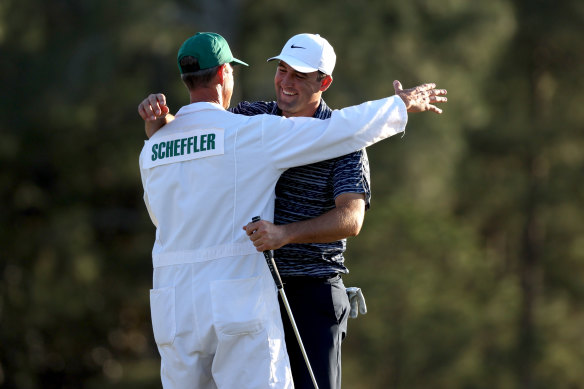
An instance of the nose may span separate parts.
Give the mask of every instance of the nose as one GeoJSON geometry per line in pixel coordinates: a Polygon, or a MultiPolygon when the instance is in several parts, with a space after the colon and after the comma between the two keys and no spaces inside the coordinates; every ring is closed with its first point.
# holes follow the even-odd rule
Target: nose
{"type": "Polygon", "coordinates": [[[282,86],[284,86],[288,87],[293,85],[294,78],[291,72],[287,72],[287,73],[283,75],[281,82],[282,86]]]}

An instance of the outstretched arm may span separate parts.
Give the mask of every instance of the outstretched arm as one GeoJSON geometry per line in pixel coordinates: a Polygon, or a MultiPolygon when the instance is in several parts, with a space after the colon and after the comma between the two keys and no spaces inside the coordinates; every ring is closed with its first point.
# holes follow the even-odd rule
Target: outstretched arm
{"type": "Polygon", "coordinates": [[[169,113],[169,109],[166,103],[166,98],[164,94],[158,93],[160,94],[151,94],[139,104],[138,109],[139,114],[145,122],[145,131],[148,138],[149,138],[157,131],[166,124],[175,119],[174,116],[169,113]]]}
{"type": "Polygon", "coordinates": [[[335,208],[315,218],[283,225],[277,225],[264,220],[246,225],[243,228],[256,247],[257,251],[274,250],[291,243],[328,243],[356,235],[360,232],[363,222],[365,210],[365,196],[361,193],[345,193],[338,196],[335,200],[335,208]]]}

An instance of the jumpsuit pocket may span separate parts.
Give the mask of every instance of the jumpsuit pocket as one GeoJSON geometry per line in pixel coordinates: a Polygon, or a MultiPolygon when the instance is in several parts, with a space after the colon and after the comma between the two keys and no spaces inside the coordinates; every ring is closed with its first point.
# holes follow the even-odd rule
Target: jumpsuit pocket
{"type": "Polygon", "coordinates": [[[256,333],[260,331],[264,328],[265,315],[265,302],[263,294],[267,292],[260,277],[253,277],[253,278],[222,280],[212,281],[210,286],[211,290],[211,298],[214,323],[218,331],[225,335],[239,335],[256,333]]]}
{"type": "Polygon", "coordinates": [[[152,323],[155,341],[159,346],[172,344],[175,338],[176,332],[175,299],[175,287],[166,287],[164,288],[150,290],[150,300],[152,323]]]}

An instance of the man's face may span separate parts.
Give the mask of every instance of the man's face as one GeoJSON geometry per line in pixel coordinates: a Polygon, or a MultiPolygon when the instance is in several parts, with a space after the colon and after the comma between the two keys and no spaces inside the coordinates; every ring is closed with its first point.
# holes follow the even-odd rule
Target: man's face
{"type": "Polygon", "coordinates": [[[312,116],[318,107],[323,89],[322,88],[322,81],[317,80],[318,75],[317,71],[309,73],[300,73],[295,70],[285,62],[280,61],[276,71],[275,79],[274,79],[277,103],[284,116],[288,117],[295,116],[312,116]]]}

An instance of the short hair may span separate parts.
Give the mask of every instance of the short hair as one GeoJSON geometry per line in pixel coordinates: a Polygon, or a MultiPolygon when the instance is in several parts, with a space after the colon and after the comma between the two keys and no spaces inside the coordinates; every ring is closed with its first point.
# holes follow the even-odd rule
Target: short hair
{"type": "Polygon", "coordinates": [[[207,86],[217,73],[221,65],[201,70],[199,63],[197,58],[190,56],[186,56],[180,59],[180,66],[184,73],[180,77],[190,91],[199,87],[207,86]]]}
{"type": "Polygon", "coordinates": [[[321,81],[328,75],[323,72],[319,70],[318,71],[317,75],[316,80],[320,82],[321,81]]]}

